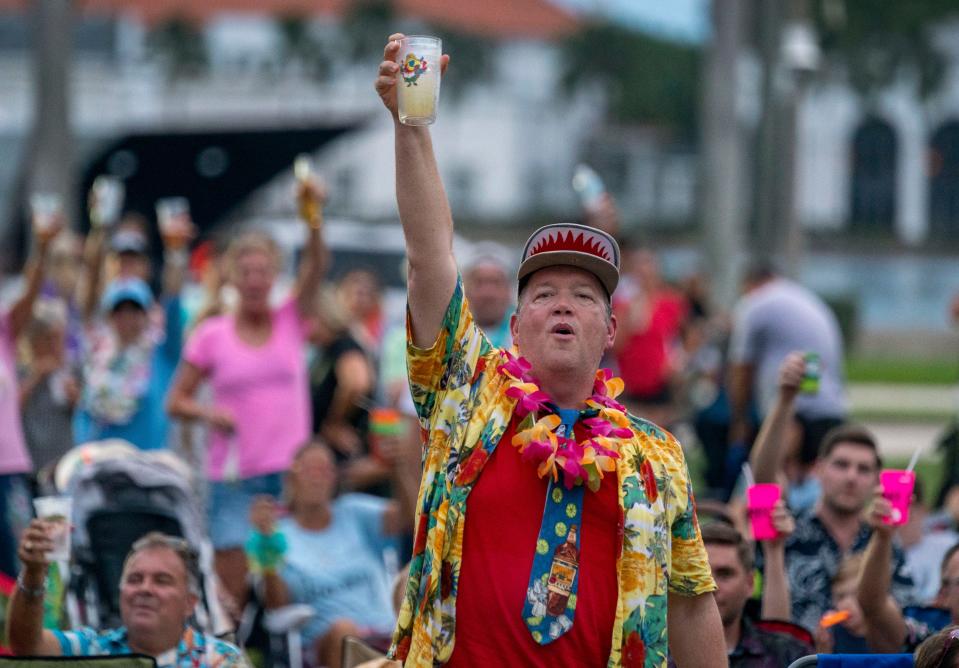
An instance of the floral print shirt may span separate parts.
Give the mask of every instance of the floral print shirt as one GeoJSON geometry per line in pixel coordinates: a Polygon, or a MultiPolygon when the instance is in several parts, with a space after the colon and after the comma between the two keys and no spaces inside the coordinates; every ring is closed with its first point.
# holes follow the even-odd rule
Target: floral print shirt
{"type": "MultiPolygon", "coordinates": [[[[201,633],[191,627],[187,627],[177,647],[155,657],[159,668],[250,668],[246,658],[236,646],[209,635],[201,633]]],[[[71,631],[54,631],[64,656],[97,656],[130,654],[127,631],[124,627],[102,632],[98,632],[88,626],[71,631]]]]}
{"type": "MultiPolygon", "coordinates": [[[[408,344],[408,367],[411,389],[424,437],[423,474],[417,502],[414,546],[407,589],[394,635],[391,657],[400,659],[409,668],[425,668],[448,661],[455,642],[455,610],[462,551],[467,496],[510,422],[516,401],[503,393],[508,380],[496,371],[501,357],[472,319],[459,279],[439,334],[431,348],[423,350],[408,344]]],[[[693,493],[681,446],[672,435],[644,420],[630,416],[633,437],[621,440],[617,468],[622,546],[617,558],[619,593],[608,666],[666,667],[667,661],[667,594],[700,595],[715,589],[696,517],[693,493]]]]}

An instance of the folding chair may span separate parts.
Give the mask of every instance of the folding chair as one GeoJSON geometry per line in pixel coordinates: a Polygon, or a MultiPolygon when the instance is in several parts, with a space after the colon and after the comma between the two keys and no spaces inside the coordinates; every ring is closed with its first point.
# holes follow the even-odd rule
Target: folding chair
{"type": "Polygon", "coordinates": [[[753,621],[754,626],[759,630],[789,635],[811,647],[815,646],[813,634],[804,627],[791,621],[775,619],[762,619],[753,621]]]}
{"type": "Polygon", "coordinates": [[[346,636],[343,641],[343,648],[341,668],[385,668],[401,666],[400,662],[387,659],[384,652],[361,639],[351,636],[346,636]]]}
{"type": "Polygon", "coordinates": [[[0,668],[156,668],[157,664],[153,657],[140,654],[133,654],[129,655],[74,657],[0,657],[0,668]]]}
{"type": "Polygon", "coordinates": [[[899,668],[910,668],[914,667],[913,655],[909,654],[821,654],[802,657],[793,662],[788,668],[899,668]]]}

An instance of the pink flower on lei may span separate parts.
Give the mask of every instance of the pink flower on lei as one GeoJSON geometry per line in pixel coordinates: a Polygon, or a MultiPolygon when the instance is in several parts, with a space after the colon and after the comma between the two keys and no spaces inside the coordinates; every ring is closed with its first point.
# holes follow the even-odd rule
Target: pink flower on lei
{"type": "Polygon", "coordinates": [[[594,382],[593,394],[587,401],[588,405],[594,408],[600,409],[604,407],[619,411],[625,411],[625,407],[614,399],[621,394],[624,388],[624,384],[621,378],[613,377],[611,369],[606,368],[597,370],[594,382]]]}
{"type": "Polygon", "coordinates": [[[561,422],[560,418],[553,413],[542,418],[531,427],[514,435],[512,444],[518,447],[523,460],[538,463],[537,472],[540,478],[550,476],[555,482],[558,478],[558,472],[556,466],[556,458],[559,442],[554,430],[561,422]]]}
{"type": "Polygon", "coordinates": [[[556,456],[556,463],[563,472],[564,485],[568,490],[577,484],[581,484],[583,480],[588,479],[589,475],[586,467],[594,463],[594,451],[591,446],[579,443],[571,439],[564,438],[556,456]]]}

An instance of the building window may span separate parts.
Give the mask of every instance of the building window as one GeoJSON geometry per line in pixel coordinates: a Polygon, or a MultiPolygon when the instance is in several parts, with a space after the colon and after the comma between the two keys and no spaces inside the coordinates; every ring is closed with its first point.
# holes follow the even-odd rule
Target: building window
{"type": "Polygon", "coordinates": [[[959,121],[953,120],[942,125],[930,138],[928,172],[930,176],[930,232],[936,238],[954,240],[959,232],[959,121]]]}
{"type": "Polygon", "coordinates": [[[852,141],[852,188],[851,225],[855,229],[867,232],[893,232],[896,207],[896,181],[897,141],[894,129],[889,123],[876,118],[869,118],[854,133],[852,141]]]}

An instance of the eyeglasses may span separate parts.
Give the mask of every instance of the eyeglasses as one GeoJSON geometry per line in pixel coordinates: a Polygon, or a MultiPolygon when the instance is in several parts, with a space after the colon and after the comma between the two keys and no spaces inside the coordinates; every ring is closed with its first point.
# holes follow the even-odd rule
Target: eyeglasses
{"type": "Polygon", "coordinates": [[[934,668],[946,668],[943,663],[950,649],[956,640],[959,639],[959,628],[951,630],[940,652],[934,665],[933,663],[934,668]]]}

